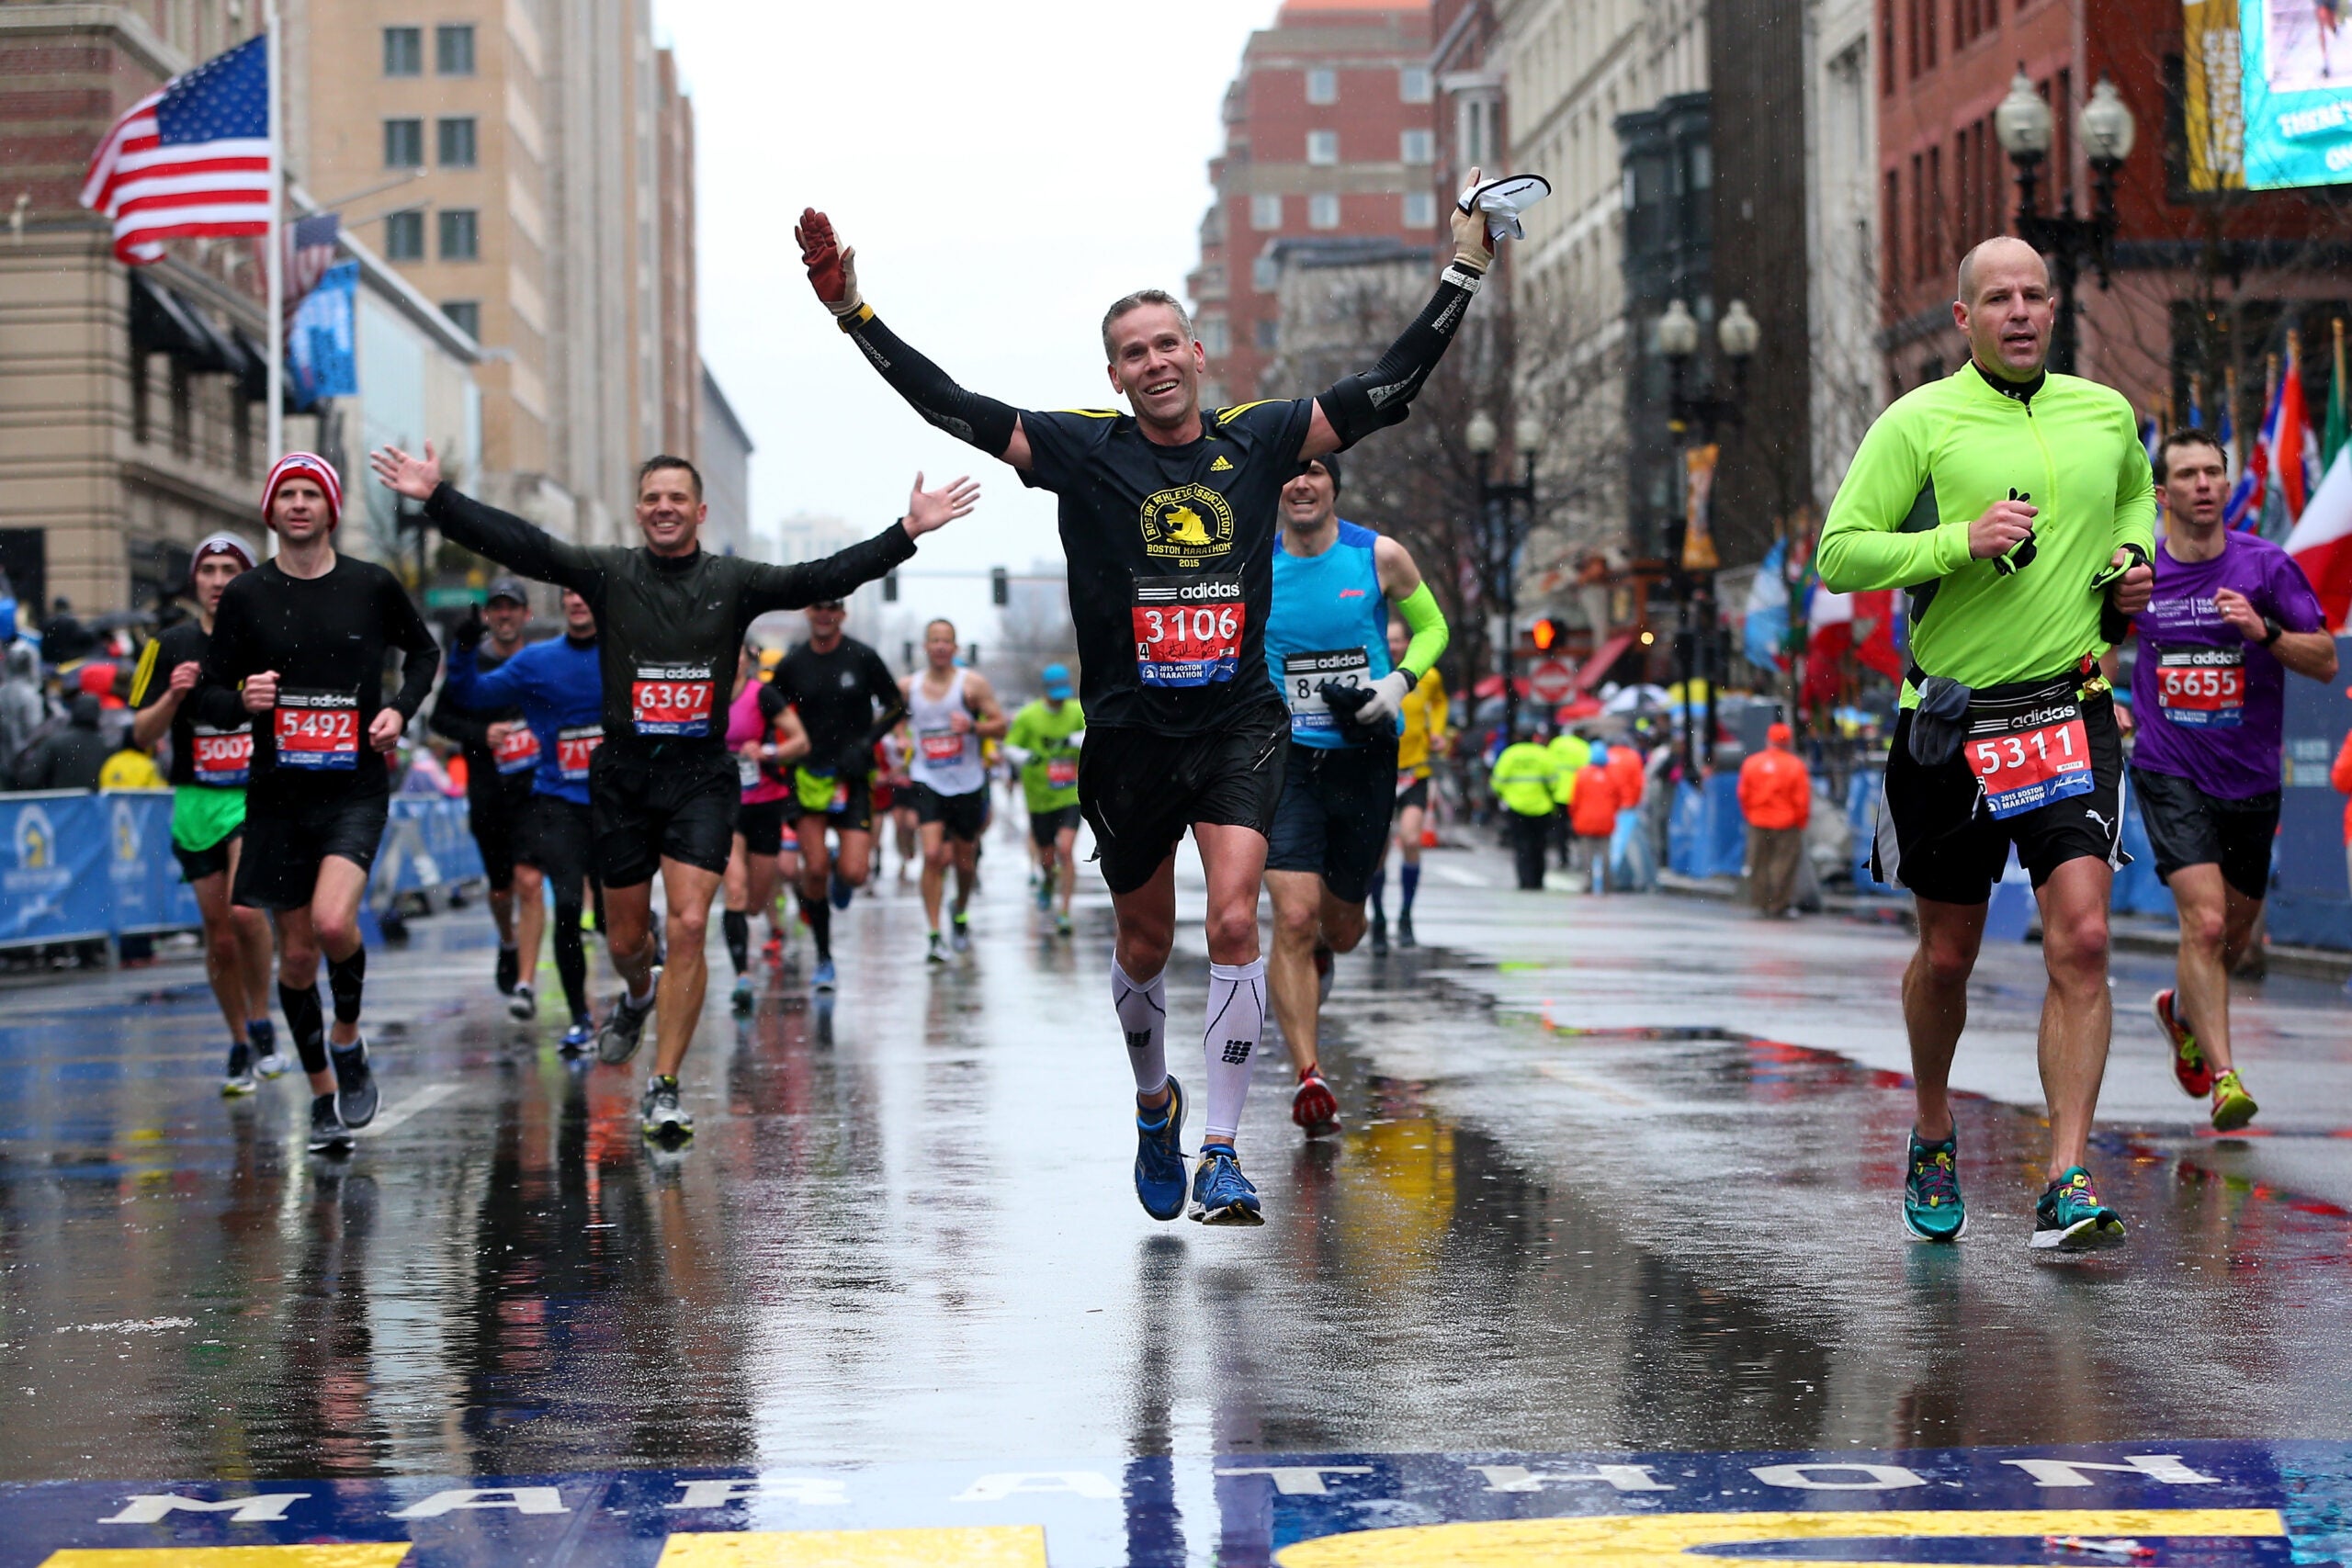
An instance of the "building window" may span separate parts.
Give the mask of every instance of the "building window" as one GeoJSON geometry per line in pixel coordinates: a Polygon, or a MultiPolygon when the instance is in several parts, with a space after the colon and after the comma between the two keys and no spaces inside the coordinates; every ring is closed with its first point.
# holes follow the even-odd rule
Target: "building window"
{"type": "Polygon", "coordinates": [[[1307,134],[1307,160],[1311,164],[1334,165],[1340,161],[1338,133],[1334,130],[1312,130],[1307,134]]]}
{"type": "Polygon", "coordinates": [[[1880,65],[1880,90],[1883,96],[1891,96],[1895,89],[1894,51],[1894,42],[1895,34],[1895,0],[1880,0],[1880,37],[1878,40],[1878,51],[1880,65]]]}
{"type": "Polygon", "coordinates": [[[1252,265],[1252,286],[1260,292],[1272,292],[1278,287],[1280,279],[1280,263],[1271,251],[1260,254],[1252,265]]]}
{"type": "Polygon", "coordinates": [[[1434,132],[1426,129],[1410,129],[1400,132],[1400,158],[1406,164],[1425,165],[1434,162],[1434,132]]]}
{"type": "Polygon", "coordinates": [[[439,309],[448,319],[469,335],[480,340],[481,304],[474,300],[450,300],[441,302],[439,309]]]}
{"type": "Polygon", "coordinates": [[[1883,209],[1880,233],[1883,249],[1881,269],[1884,287],[1891,290],[1899,286],[1902,280],[1900,246],[1901,209],[1900,175],[1896,168],[1890,167],[1883,172],[1883,209]]]}
{"type": "Polygon", "coordinates": [[[1328,67],[1310,68],[1306,74],[1306,102],[1316,105],[1329,105],[1336,103],[1339,95],[1337,73],[1335,69],[1328,67]]]}
{"type": "Polygon", "coordinates": [[[1432,102],[1432,80],[1430,71],[1424,67],[1402,67],[1399,72],[1399,97],[1402,102],[1411,104],[1422,104],[1432,102]]]}
{"type": "Polygon", "coordinates": [[[423,124],[421,118],[388,118],[383,123],[384,166],[390,168],[420,168],[424,163],[423,124]]]}
{"type": "Polygon", "coordinates": [[[383,74],[388,77],[414,77],[422,74],[422,28],[414,27],[389,27],[382,29],[383,74]]]}
{"type": "Polygon", "coordinates": [[[1279,231],[1283,224],[1283,197],[1278,194],[1258,194],[1251,197],[1251,225],[1255,231],[1279,231]]]}
{"type": "Polygon", "coordinates": [[[394,261],[422,261],[424,257],[424,216],[422,210],[412,209],[389,215],[385,220],[385,253],[387,259],[394,261]]]}
{"type": "Polygon", "coordinates": [[[1409,230],[1424,230],[1433,227],[1436,220],[1436,208],[1434,193],[1424,190],[1405,193],[1402,198],[1403,226],[1409,230]]]}
{"type": "Polygon", "coordinates": [[[436,73],[446,76],[471,76],[476,73],[475,29],[472,25],[446,25],[435,28],[436,73]]]}
{"type": "Polygon", "coordinates": [[[1270,352],[1276,348],[1278,342],[1278,328],[1275,319],[1266,318],[1255,321],[1255,343],[1259,349],[1270,352]]]}
{"type": "Polygon", "coordinates": [[[445,209],[438,213],[438,254],[441,261],[472,261],[479,258],[478,212],[473,209],[445,209]]]}
{"type": "Polygon", "coordinates": [[[477,149],[476,118],[469,116],[442,118],[436,123],[438,164],[445,168],[471,168],[477,165],[477,149]]]}
{"type": "Polygon", "coordinates": [[[1223,355],[1230,350],[1229,325],[1226,318],[1219,316],[1204,316],[1199,322],[1200,340],[1205,353],[1212,355],[1223,355]]]}
{"type": "Polygon", "coordinates": [[[1315,193],[1309,197],[1308,220],[1311,228],[1324,230],[1339,228],[1340,221],[1340,198],[1336,193],[1315,193]]]}

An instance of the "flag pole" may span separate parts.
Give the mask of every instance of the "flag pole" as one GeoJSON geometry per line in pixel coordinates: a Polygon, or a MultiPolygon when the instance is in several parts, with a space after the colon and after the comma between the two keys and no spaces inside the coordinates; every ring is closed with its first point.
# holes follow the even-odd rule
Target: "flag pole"
{"type": "Polygon", "coordinates": [[[284,133],[282,92],[283,57],[278,0],[264,0],[263,13],[266,34],[266,88],[268,147],[268,203],[266,238],[267,389],[266,437],[268,463],[274,464],[284,453],[285,293],[285,248],[282,231],[284,196],[284,133]]]}

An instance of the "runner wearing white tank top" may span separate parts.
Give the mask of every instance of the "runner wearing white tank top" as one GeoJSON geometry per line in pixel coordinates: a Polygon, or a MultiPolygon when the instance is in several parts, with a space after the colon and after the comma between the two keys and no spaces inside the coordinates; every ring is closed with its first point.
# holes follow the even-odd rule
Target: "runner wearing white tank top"
{"type": "Polygon", "coordinates": [[[955,664],[958,646],[953,623],[935,619],[925,627],[925,669],[903,681],[912,746],[909,770],[924,858],[921,886],[929,928],[927,960],[940,964],[948,962],[939,926],[948,865],[955,864],[957,889],[952,909],[953,946],[957,953],[969,950],[967,908],[976,883],[979,840],[988,821],[989,794],[981,742],[1004,736],[1010,724],[985,676],[955,664]]]}

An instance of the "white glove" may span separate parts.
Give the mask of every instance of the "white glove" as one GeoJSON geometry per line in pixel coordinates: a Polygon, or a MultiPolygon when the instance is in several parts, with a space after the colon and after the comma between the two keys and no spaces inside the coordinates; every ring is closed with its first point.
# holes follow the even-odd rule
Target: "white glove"
{"type": "Polygon", "coordinates": [[[1393,726],[1401,715],[1401,703],[1411,688],[1411,681],[1402,670],[1393,670],[1371,684],[1372,696],[1360,706],[1352,716],[1357,725],[1368,728],[1385,723],[1393,726]]]}
{"type": "Polygon", "coordinates": [[[1034,753],[1026,748],[1007,744],[1001,747],[1002,755],[1016,768],[1025,767],[1032,761],[1034,753]]]}
{"type": "Polygon", "coordinates": [[[1081,750],[1086,731],[1082,728],[1065,737],[1062,744],[1067,750],[1081,750]]]}

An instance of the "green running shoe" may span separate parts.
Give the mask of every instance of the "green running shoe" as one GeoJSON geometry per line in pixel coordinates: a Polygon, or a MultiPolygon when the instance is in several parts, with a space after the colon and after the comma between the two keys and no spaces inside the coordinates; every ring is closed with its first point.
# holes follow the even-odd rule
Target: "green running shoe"
{"type": "Polygon", "coordinates": [[[2211,1091],[2211,1125],[2217,1132],[2229,1133],[2244,1128],[2256,1113],[2259,1107],[2244,1087],[2234,1068],[2221,1072],[2213,1080],[2211,1091]]]}
{"type": "Polygon", "coordinates": [[[2122,1219],[2099,1201],[2086,1168],[2077,1165],[2067,1168],[2045,1190],[2037,1202],[2030,1245],[2033,1248],[2077,1251],[2120,1247],[2126,1240],[2122,1219]]]}
{"type": "Polygon", "coordinates": [[[1920,1139],[1915,1131],[1908,1135],[1906,1153],[1907,1170],[1903,1201],[1903,1224],[1911,1238],[1938,1245],[1954,1242],[1966,1233],[1967,1218],[1956,1172],[1957,1142],[1956,1129],[1951,1136],[1933,1143],[1920,1139]]]}

